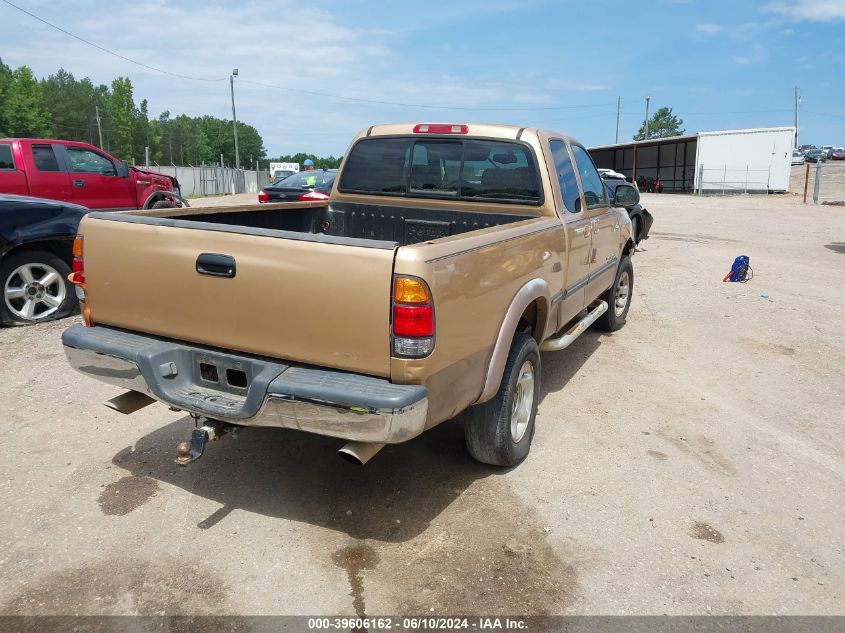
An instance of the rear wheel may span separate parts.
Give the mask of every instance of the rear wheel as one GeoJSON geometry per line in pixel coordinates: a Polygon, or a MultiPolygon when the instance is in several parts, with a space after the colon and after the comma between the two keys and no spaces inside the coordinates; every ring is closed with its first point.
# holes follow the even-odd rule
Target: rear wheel
{"type": "Polygon", "coordinates": [[[601,297],[608,305],[608,310],[595,322],[598,328],[605,331],[615,331],[624,326],[632,298],[634,277],[631,259],[626,256],[620,262],[613,285],[601,297]]]}
{"type": "Polygon", "coordinates": [[[540,379],[540,360],[539,349],[535,340],[525,333],[517,333],[511,347],[499,390],[491,400],[470,408],[465,414],[465,437],[468,450],[477,461],[498,466],[514,466],[520,463],[527,457],[534,434],[534,426],[539,397],[540,379]]]}
{"type": "Polygon", "coordinates": [[[639,230],[640,221],[638,217],[634,217],[632,220],[632,234],[634,241],[634,243],[638,245],[640,241],[640,228],[639,230]]]}
{"type": "Polygon", "coordinates": [[[56,255],[45,251],[27,251],[11,256],[0,265],[0,281],[2,292],[2,302],[0,302],[0,324],[11,325],[15,323],[36,323],[65,317],[71,314],[78,305],[73,286],[67,279],[71,271],[68,265],[56,255]]]}

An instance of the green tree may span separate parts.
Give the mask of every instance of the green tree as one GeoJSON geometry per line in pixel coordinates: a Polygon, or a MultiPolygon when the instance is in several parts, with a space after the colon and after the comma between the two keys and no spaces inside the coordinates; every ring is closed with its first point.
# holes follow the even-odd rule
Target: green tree
{"type": "MultiPolygon", "coordinates": [[[[682,135],[686,131],[681,127],[683,124],[683,120],[673,114],[671,108],[665,107],[660,107],[649,120],[648,125],[648,139],[672,137],[682,135]]],[[[633,138],[635,140],[646,140],[645,124],[643,124],[633,138]]]]}
{"type": "Polygon", "coordinates": [[[172,123],[169,110],[166,110],[159,115],[158,119],[151,121],[150,126],[153,145],[151,149],[152,160],[161,164],[168,164],[172,163],[172,123]]]}
{"type": "Polygon", "coordinates": [[[12,72],[11,68],[4,64],[1,57],[0,60],[0,137],[7,136],[7,126],[5,116],[6,107],[5,109],[5,95],[12,80],[12,72]]]}
{"type": "Polygon", "coordinates": [[[110,120],[110,151],[118,157],[125,160],[130,161],[135,158],[133,143],[133,131],[136,115],[136,108],[134,103],[131,79],[119,77],[112,81],[111,91],[106,98],[106,105],[110,120]]]}
{"type": "Polygon", "coordinates": [[[42,137],[50,134],[50,115],[45,106],[43,93],[41,86],[27,66],[21,66],[12,72],[11,80],[4,91],[2,103],[3,111],[3,119],[7,134],[22,137],[42,137]]]}
{"type": "MultiPolygon", "coordinates": [[[[13,71],[0,60],[0,135],[45,136],[90,142],[126,160],[141,162],[145,159],[145,147],[150,147],[152,161],[164,164],[174,163],[185,164],[218,163],[222,153],[224,164],[232,166],[235,162],[233,133],[231,121],[210,116],[192,117],[182,114],[173,118],[167,109],[156,118],[150,118],[146,98],[135,107],[132,83],[127,77],[117,77],[110,86],[93,84],[89,78],[79,80],[62,68],[38,82],[26,66],[13,71]],[[96,114],[99,110],[99,130],[96,114]]],[[[247,168],[253,160],[265,160],[266,153],[261,136],[254,126],[238,122],[239,151],[242,165],[247,168]]],[[[322,159],[313,158],[319,166],[322,159]]]]}
{"type": "Polygon", "coordinates": [[[145,162],[145,148],[149,146],[151,141],[150,126],[148,111],[148,103],[146,99],[143,99],[139,107],[135,112],[133,123],[133,156],[137,156],[140,162],[145,162]]]}
{"type": "Polygon", "coordinates": [[[213,161],[212,151],[204,131],[196,119],[183,114],[178,116],[173,122],[176,133],[175,137],[178,144],[178,162],[182,165],[198,165],[213,161]]]}
{"type": "Polygon", "coordinates": [[[45,104],[51,115],[51,135],[56,138],[85,141],[94,144],[98,144],[95,115],[95,107],[97,103],[97,90],[88,77],[78,82],[72,74],[62,69],[41,81],[45,104]]]}
{"type": "MultiPolygon", "coordinates": [[[[250,163],[256,160],[263,160],[266,156],[266,150],[263,144],[263,140],[257,130],[252,126],[239,121],[238,124],[238,133],[240,164],[242,168],[251,168],[250,163]]],[[[232,124],[229,122],[230,128],[232,124]]]]}

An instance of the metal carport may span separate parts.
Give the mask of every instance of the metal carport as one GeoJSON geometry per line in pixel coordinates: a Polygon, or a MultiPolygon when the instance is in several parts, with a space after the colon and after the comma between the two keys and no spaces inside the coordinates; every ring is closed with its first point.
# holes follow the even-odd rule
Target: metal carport
{"type": "Polygon", "coordinates": [[[641,178],[650,179],[657,179],[662,183],[665,192],[691,192],[694,188],[698,134],[657,139],[653,139],[591,148],[589,151],[598,168],[612,169],[622,173],[631,181],[641,178]]]}

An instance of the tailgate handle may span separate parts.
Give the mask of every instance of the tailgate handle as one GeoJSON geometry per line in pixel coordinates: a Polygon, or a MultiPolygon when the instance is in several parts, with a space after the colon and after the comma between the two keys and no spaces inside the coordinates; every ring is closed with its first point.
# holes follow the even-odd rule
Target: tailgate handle
{"type": "Polygon", "coordinates": [[[236,263],[234,257],[228,255],[209,253],[201,253],[196,260],[196,269],[198,273],[207,275],[231,278],[235,277],[236,271],[236,263]]]}

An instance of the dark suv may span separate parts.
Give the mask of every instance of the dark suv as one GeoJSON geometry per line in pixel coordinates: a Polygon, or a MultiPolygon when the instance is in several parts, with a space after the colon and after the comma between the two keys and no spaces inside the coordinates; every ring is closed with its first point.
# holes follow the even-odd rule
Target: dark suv
{"type": "Polygon", "coordinates": [[[81,218],[88,212],[87,208],[69,203],[25,196],[0,194],[0,325],[41,322],[68,316],[78,308],[78,302],[74,287],[68,280],[73,260],[72,245],[81,218]]]}

